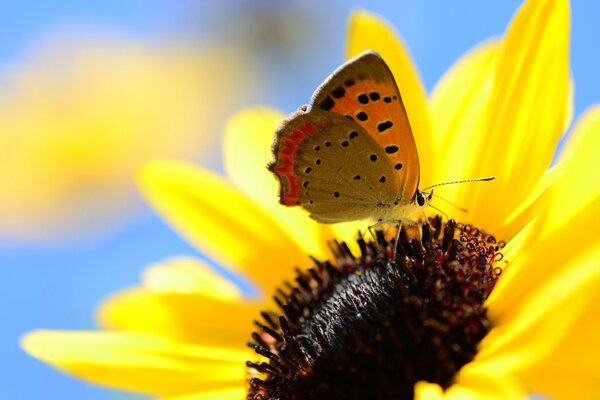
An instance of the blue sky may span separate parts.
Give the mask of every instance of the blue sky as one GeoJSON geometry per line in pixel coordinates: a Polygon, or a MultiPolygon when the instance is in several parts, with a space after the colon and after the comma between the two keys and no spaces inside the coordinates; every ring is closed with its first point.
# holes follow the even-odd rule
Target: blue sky
{"type": "MultiPolygon", "coordinates": [[[[154,40],[182,37],[204,43],[235,44],[239,42],[251,47],[267,71],[263,89],[249,100],[249,105],[266,103],[289,111],[306,102],[319,83],[342,62],[346,19],[351,9],[362,8],[379,13],[391,21],[406,40],[420,70],[426,87],[430,90],[443,73],[461,54],[482,40],[502,33],[520,2],[511,0],[499,2],[461,1],[448,2],[432,1],[332,1],[324,10],[317,1],[223,1],[218,2],[100,1],[57,1],[4,3],[0,15],[0,66],[9,65],[25,56],[32,46],[48,35],[65,26],[82,26],[91,29],[114,29],[136,37],[154,40]],[[293,51],[288,51],[290,44],[266,41],[260,34],[248,40],[254,18],[266,14],[261,22],[287,15],[298,15],[296,25],[292,26],[293,51]]],[[[34,328],[69,329],[93,329],[93,311],[101,300],[115,290],[135,284],[144,266],[174,254],[197,254],[155,215],[147,209],[119,229],[87,242],[57,247],[43,247],[24,244],[0,245],[0,267],[3,271],[5,287],[0,293],[3,320],[0,332],[1,377],[0,397],[26,399],[88,399],[93,400],[124,399],[130,397],[78,381],[55,371],[24,354],[18,347],[18,336],[34,328]]],[[[572,4],[572,69],[575,82],[576,116],[592,104],[600,102],[600,56],[597,48],[600,38],[600,3],[590,0],[577,0],[572,4]]]]}

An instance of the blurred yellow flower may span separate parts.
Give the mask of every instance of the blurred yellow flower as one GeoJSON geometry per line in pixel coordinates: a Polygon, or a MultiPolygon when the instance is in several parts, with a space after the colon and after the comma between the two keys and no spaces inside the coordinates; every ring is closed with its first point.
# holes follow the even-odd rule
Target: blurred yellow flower
{"type": "Polygon", "coordinates": [[[146,43],[111,34],[97,35],[57,35],[34,48],[31,54],[2,71],[0,78],[3,89],[0,95],[0,158],[2,162],[2,178],[0,182],[0,236],[6,239],[55,240],[110,226],[139,206],[131,180],[132,174],[140,164],[151,158],[164,156],[197,161],[209,156],[224,116],[239,104],[249,87],[240,66],[240,57],[222,50],[201,50],[185,44],[159,44],[146,43]],[[219,71],[219,78],[215,79],[215,71],[219,71]]]}
{"type": "MultiPolygon", "coordinates": [[[[396,77],[417,136],[425,182],[445,181],[450,176],[498,175],[497,185],[465,185],[447,198],[469,206],[467,221],[509,241],[503,253],[508,264],[486,303],[492,329],[483,339],[474,358],[456,372],[451,385],[445,389],[435,383],[420,381],[413,387],[416,399],[502,399],[523,398],[529,393],[540,393],[557,398],[591,399],[600,397],[600,377],[595,364],[600,352],[594,341],[600,334],[600,293],[600,248],[595,231],[600,212],[600,187],[591,166],[600,144],[600,106],[587,111],[575,127],[555,167],[546,170],[569,115],[568,62],[569,8],[566,0],[527,1],[515,17],[503,39],[482,45],[467,54],[447,73],[428,100],[403,44],[383,20],[366,12],[353,13],[350,24],[349,56],[372,47],[388,61],[396,77]]],[[[338,228],[316,224],[301,211],[278,208],[275,181],[265,170],[273,130],[285,116],[271,109],[253,109],[236,114],[225,128],[224,151],[227,180],[209,171],[182,163],[156,162],[143,169],[139,180],[148,199],[191,243],[260,286],[261,297],[253,300],[198,260],[178,257],[148,268],[141,285],[113,296],[100,308],[99,320],[109,330],[96,332],[32,332],[22,340],[27,352],[69,373],[103,385],[152,394],[168,400],[213,399],[243,399],[247,392],[246,361],[257,357],[244,345],[261,310],[269,307],[267,297],[283,279],[292,277],[291,266],[307,264],[307,254],[325,257],[324,243],[338,228]]]]}

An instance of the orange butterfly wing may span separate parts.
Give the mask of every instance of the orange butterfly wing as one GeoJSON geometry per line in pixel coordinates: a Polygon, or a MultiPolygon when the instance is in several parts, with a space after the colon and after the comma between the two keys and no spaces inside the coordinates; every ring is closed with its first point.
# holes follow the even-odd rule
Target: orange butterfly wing
{"type": "Polygon", "coordinates": [[[411,203],[416,193],[419,181],[419,161],[415,143],[404,106],[391,72],[383,60],[375,52],[365,52],[340,67],[315,92],[311,106],[305,106],[285,120],[276,131],[273,149],[275,159],[268,167],[280,180],[280,200],[283,205],[301,205],[309,211],[314,218],[322,222],[339,222],[385,215],[384,211],[411,203]]]}
{"type": "Polygon", "coordinates": [[[420,175],[419,159],[415,141],[405,108],[395,80],[388,66],[378,54],[372,51],[366,51],[350,60],[333,73],[317,90],[313,96],[312,106],[351,118],[364,128],[375,141],[386,151],[387,155],[396,169],[402,193],[400,193],[402,203],[408,203],[414,196],[418,187],[420,175]]]}

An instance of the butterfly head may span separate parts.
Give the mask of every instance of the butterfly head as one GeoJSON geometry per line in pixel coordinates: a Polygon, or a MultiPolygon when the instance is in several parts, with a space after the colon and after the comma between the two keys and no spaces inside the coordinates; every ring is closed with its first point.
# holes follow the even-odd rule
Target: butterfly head
{"type": "Polygon", "coordinates": [[[416,191],[414,202],[418,207],[422,209],[426,209],[428,206],[431,199],[433,195],[433,190],[429,193],[419,190],[416,191]]]}
{"type": "Polygon", "coordinates": [[[390,210],[379,218],[378,222],[410,221],[415,222],[415,214],[422,215],[425,210],[429,207],[433,194],[433,192],[426,192],[421,190],[417,190],[409,202],[397,202],[395,207],[390,210]]]}

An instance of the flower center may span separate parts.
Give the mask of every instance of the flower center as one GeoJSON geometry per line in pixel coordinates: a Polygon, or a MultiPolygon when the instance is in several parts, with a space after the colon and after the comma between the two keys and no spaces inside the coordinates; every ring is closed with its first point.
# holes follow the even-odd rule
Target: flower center
{"type": "Polygon", "coordinates": [[[415,228],[402,229],[395,253],[393,240],[389,242],[380,231],[375,242],[358,239],[361,256],[354,256],[345,243],[335,243],[335,261],[315,262],[315,266],[305,271],[298,270],[294,283],[286,282],[283,289],[278,289],[274,299],[279,309],[261,312],[262,320],[256,322],[259,329],[252,334],[253,341],[249,344],[264,360],[247,363],[250,379],[247,399],[320,399],[413,398],[415,382],[428,381],[447,388],[458,370],[475,356],[478,344],[491,328],[484,304],[502,270],[494,265],[503,257],[499,250],[504,246],[493,237],[471,226],[458,224],[453,221],[443,224],[437,216],[422,227],[422,234],[415,228]]]}

